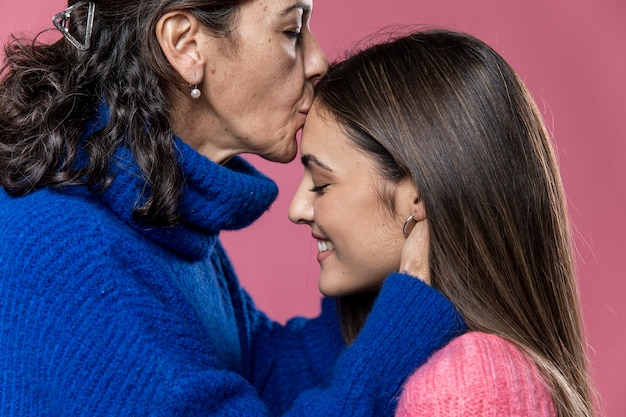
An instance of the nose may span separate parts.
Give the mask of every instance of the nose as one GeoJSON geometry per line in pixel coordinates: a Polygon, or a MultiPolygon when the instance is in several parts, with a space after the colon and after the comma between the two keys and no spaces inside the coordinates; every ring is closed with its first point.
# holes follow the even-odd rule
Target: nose
{"type": "Polygon", "coordinates": [[[312,197],[313,193],[308,190],[306,174],[302,179],[293,197],[289,207],[288,216],[291,221],[296,224],[311,224],[313,221],[314,215],[313,217],[314,212],[312,202],[312,197]]]}
{"type": "Polygon", "coordinates": [[[311,36],[307,37],[307,42],[305,52],[305,58],[304,62],[306,78],[313,81],[317,81],[325,75],[329,66],[327,58],[323,50],[319,44],[315,36],[311,32],[311,36]]]}

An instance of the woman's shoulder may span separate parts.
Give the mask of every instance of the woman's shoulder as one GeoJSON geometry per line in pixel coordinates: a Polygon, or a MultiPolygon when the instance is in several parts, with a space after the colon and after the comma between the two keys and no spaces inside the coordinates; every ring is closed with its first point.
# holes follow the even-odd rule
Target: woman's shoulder
{"type": "Polygon", "coordinates": [[[111,212],[100,203],[97,196],[87,191],[83,191],[78,187],[74,187],[76,191],[71,188],[60,190],[42,189],[17,197],[8,196],[5,192],[0,193],[0,212],[3,216],[0,224],[5,228],[21,231],[22,238],[26,237],[31,231],[37,231],[44,236],[54,236],[56,240],[60,234],[70,238],[75,235],[85,236],[85,231],[100,230],[104,228],[120,229],[120,223],[111,212]]]}
{"type": "Polygon", "coordinates": [[[43,189],[18,197],[12,197],[0,191],[0,254],[18,264],[23,262],[36,263],[43,262],[43,255],[48,254],[60,264],[69,263],[81,259],[113,253],[120,244],[130,240],[131,231],[117,218],[97,202],[97,198],[89,193],[75,193],[68,191],[43,189]],[[40,257],[29,256],[38,252],[40,257]]]}
{"type": "Polygon", "coordinates": [[[546,417],[555,415],[552,396],[537,367],[529,357],[513,343],[501,337],[491,334],[479,332],[470,332],[456,338],[435,354],[409,378],[402,392],[396,417],[422,416],[497,416],[508,415],[546,417]]]}

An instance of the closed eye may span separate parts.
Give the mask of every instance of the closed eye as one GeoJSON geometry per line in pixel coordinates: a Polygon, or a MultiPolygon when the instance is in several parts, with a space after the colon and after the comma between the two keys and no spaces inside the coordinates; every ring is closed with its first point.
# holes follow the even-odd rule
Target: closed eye
{"type": "Polygon", "coordinates": [[[287,30],[289,31],[284,31],[284,34],[290,39],[292,39],[298,41],[302,40],[304,37],[304,35],[301,30],[287,30]]]}
{"type": "Polygon", "coordinates": [[[317,193],[321,195],[324,191],[330,184],[324,184],[326,185],[315,186],[313,187],[308,191],[317,193]]]}

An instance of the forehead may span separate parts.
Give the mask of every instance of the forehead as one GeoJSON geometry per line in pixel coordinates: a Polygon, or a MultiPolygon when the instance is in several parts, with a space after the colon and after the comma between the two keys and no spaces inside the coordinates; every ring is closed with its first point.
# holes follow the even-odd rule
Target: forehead
{"type": "Polygon", "coordinates": [[[356,147],[340,125],[329,112],[320,107],[319,104],[314,104],[309,113],[302,133],[301,144],[301,156],[310,155],[323,162],[334,170],[348,170],[372,166],[372,162],[361,150],[356,147]]]}
{"type": "Polygon", "coordinates": [[[301,144],[302,152],[314,151],[326,146],[344,142],[348,138],[345,138],[341,128],[333,116],[319,105],[316,100],[310,109],[302,132],[301,144]]]}

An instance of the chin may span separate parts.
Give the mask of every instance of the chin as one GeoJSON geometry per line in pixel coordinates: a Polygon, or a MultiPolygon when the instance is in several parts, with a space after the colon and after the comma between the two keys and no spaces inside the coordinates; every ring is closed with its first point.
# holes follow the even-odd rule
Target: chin
{"type": "Polygon", "coordinates": [[[321,294],[326,297],[335,298],[340,297],[344,295],[342,292],[330,291],[323,290],[321,287],[320,290],[319,288],[321,294]]]}
{"type": "Polygon", "coordinates": [[[297,151],[290,155],[280,156],[279,156],[275,158],[264,158],[266,159],[273,162],[283,163],[287,163],[292,162],[295,158],[297,154],[297,151]]]}
{"type": "Polygon", "coordinates": [[[327,297],[333,297],[333,298],[345,296],[351,294],[351,292],[336,286],[330,285],[324,285],[320,280],[318,287],[321,294],[327,297]]]}
{"type": "Polygon", "coordinates": [[[288,163],[294,160],[297,155],[298,150],[297,145],[295,138],[293,140],[293,146],[285,147],[276,151],[269,152],[258,155],[262,158],[272,162],[284,163],[288,163]]]}

